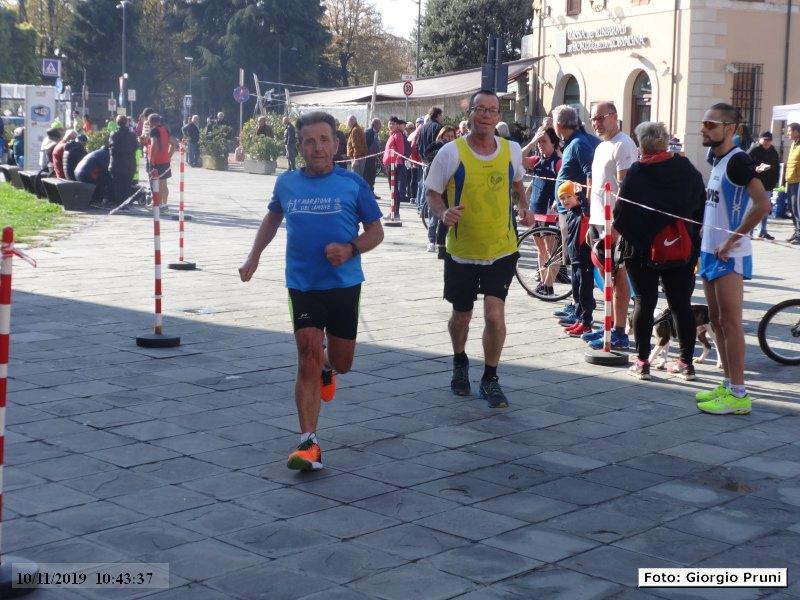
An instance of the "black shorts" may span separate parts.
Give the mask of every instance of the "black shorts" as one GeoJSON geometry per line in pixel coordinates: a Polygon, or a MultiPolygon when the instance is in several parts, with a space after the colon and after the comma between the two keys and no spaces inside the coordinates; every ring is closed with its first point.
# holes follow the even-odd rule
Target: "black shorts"
{"type": "Polygon", "coordinates": [[[302,291],[294,289],[288,289],[290,313],[295,331],[308,327],[314,327],[326,331],[331,335],[352,341],[357,335],[361,283],[352,287],[313,291],[302,291]]]}
{"type": "Polygon", "coordinates": [[[171,178],[171,166],[168,162],[163,164],[156,164],[152,167],[157,170],[159,174],[159,179],[165,180],[171,178]]]}
{"type": "Polygon", "coordinates": [[[450,254],[446,254],[444,269],[444,298],[452,304],[454,310],[461,312],[471,311],[479,293],[488,296],[496,297],[504,301],[507,296],[509,287],[514,276],[519,253],[515,253],[499,259],[490,265],[462,264],[455,261],[450,254]]]}

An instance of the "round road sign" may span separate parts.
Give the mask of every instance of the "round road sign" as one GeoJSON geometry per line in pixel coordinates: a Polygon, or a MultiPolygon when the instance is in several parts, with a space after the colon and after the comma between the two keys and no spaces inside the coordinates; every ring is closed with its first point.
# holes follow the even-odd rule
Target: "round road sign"
{"type": "Polygon", "coordinates": [[[405,81],[403,84],[403,93],[407,96],[411,96],[413,92],[413,83],[410,81],[405,81]]]}
{"type": "Polygon", "coordinates": [[[236,101],[240,103],[244,103],[249,99],[250,95],[249,88],[242,86],[235,88],[233,96],[236,101]]]}

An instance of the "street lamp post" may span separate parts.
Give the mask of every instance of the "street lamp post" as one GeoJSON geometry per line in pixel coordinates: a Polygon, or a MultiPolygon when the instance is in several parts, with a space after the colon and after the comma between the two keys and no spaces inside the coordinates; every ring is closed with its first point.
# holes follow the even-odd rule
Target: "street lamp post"
{"type": "Polygon", "coordinates": [[[122,73],[120,79],[120,83],[119,106],[124,108],[127,104],[127,97],[126,86],[127,82],[126,59],[126,46],[127,20],[126,16],[127,10],[127,6],[130,2],[130,0],[122,0],[115,7],[122,9],[122,73]]]}
{"type": "Polygon", "coordinates": [[[421,8],[422,0],[415,0],[418,5],[418,15],[416,47],[416,76],[418,80],[420,73],[420,44],[421,22],[421,8]]]}
{"type": "MultiPolygon", "coordinates": [[[[191,99],[192,95],[192,75],[193,57],[184,57],[184,60],[188,62],[189,67],[188,74],[188,95],[191,99]]],[[[185,107],[185,116],[184,121],[188,122],[189,118],[189,107],[185,107]]]]}

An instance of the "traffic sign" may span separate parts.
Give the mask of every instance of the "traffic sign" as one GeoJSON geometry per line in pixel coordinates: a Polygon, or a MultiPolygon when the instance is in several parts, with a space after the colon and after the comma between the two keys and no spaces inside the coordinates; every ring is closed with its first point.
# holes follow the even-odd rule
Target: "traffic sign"
{"type": "Polygon", "coordinates": [[[413,91],[413,83],[410,81],[405,81],[403,85],[403,92],[407,97],[412,95],[413,91]]]}
{"type": "Polygon", "coordinates": [[[61,73],[61,61],[57,59],[48,58],[44,58],[42,61],[42,75],[49,77],[60,77],[61,73]]]}
{"type": "Polygon", "coordinates": [[[192,95],[185,95],[184,98],[184,107],[188,109],[192,107],[192,95]]]}
{"type": "Polygon", "coordinates": [[[113,98],[109,98],[107,102],[107,104],[108,112],[113,113],[115,113],[117,108],[117,101],[113,98]]]}
{"type": "Polygon", "coordinates": [[[134,89],[128,89],[127,92],[127,100],[130,102],[136,102],[136,90],[134,89]]]}
{"type": "Polygon", "coordinates": [[[62,94],[64,89],[64,86],[63,81],[60,77],[55,80],[55,87],[56,91],[58,94],[62,94]]]}
{"type": "Polygon", "coordinates": [[[248,88],[243,86],[238,86],[240,87],[235,88],[233,95],[234,98],[237,102],[242,103],[246,102],[250,98],[250,93],[248,88]]]}
{"type": "Polygon", "coordinates": [[[402,74],[401,76],[401,80],[404,81],[413,81],[417,78],[414,75],[410,74],[402,74]]]}

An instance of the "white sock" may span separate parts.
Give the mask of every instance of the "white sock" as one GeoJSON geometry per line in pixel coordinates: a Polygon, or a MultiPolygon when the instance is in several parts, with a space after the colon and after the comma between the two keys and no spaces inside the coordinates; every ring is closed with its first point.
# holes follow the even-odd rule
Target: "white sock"
{"type": "Polygon", "coordinates": [[[724,387],[731,389],[731,380],[727,378],[724,378],[722,384],[723,382],[724,387]]]}
{"type": "Polygon", "coordinates": [[[309,440],[310,440],[315,443],[317,441],[315,432],[310,432],[306,433],[302,433],[300,437],[300,442],[301,444],[309,440]]]}
{"type": "Polygon", "coordinates": [[[733,394],[738,398],[742,398],[747,395],[746,389],[746,385],[732,385],[730,389],[733,394]]]}

